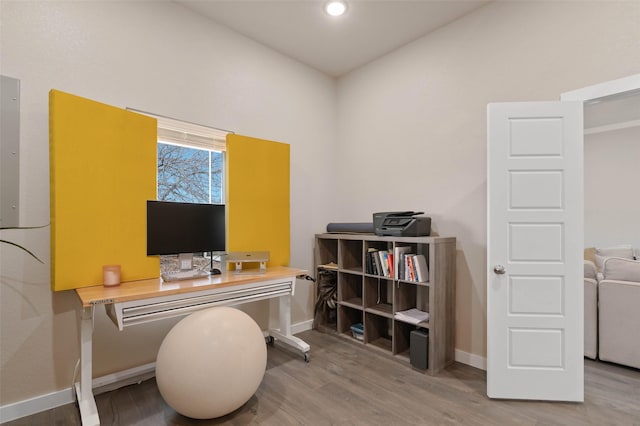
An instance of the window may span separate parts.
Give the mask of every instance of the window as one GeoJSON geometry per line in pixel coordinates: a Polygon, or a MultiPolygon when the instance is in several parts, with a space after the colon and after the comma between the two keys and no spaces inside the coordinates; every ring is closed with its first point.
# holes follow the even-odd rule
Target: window
{"type": "Polygon", "coordinates": [[[224,172],[223,161],[223,152],[189,147],[167,142],[159,138],[158,142],[157,183],[157,199],[167,201],[224,204],[223,179],[224,172]]]}
{"type": "Polygon", "coordinates": [[[169,201],[223,204],[225,200],[224,193],[224,153],[226,146],[226,136],[227,132],[208,127],[163,117],[155,117],[158,121],[158,151],[157,200],[169,201]]]}
{"type": "Polygon", "coordinates": [[[157,165],[157,199],[163,201],[221,204],[225,203],[224,187],[226,136],[229,132],[222,130],[134,110],[133,111],[151,116],[157,120],[158,126],[157,165]]]}

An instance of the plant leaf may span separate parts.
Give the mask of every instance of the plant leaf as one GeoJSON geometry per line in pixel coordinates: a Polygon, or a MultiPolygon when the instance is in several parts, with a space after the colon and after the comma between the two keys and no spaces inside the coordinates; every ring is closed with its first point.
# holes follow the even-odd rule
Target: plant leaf
{"type": "Polygon", "coordinates": [[[36,226],[22,227],[19,226],[15,227],[0,227],[0,231],[3,230],[17,230],[36,229],[43,228],[49,226],[49,224],[45,224],[47,225],[36,226]]]}
{"type": "Polygon", "coordinates": [[[9,241],[0,239],[1,244],[2,243],[5,243],[16,247],[19,248],[24,251],[30,255],[39,262],[43,264],[45,263],[40,259],[33,253],[24,247],[16,243],[9,241]]]}

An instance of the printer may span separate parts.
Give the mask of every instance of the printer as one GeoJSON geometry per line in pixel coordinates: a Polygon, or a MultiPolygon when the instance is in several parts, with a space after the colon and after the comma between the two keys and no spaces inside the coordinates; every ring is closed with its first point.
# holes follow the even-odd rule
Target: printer
{"type": "Polygon", "coordinates": [[[424,212],[404,211],[397,211],[395,212],[379,212],[373,214],[373,219],[374,231],[376,235],[381,236],[409,237],[426,236],[430,236],[431,221],[431,217],[419,216],[424,212]]]}

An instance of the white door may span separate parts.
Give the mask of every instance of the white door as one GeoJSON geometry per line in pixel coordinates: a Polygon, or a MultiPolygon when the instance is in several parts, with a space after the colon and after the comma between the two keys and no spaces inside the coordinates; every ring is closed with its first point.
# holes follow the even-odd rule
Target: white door
{"type": "Polygon", "coordinates": [[[575,401],[583,401],[583,150],[583,107],[581,102],[530,102],[524,103],[497,103],[488,105],[488,266],[487,289],[487,395],[493,398],[575,401]]]}

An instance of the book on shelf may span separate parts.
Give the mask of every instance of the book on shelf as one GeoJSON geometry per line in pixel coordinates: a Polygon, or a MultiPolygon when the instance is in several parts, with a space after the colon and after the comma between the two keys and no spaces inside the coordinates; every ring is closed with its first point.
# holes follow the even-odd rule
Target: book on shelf
{"type": "Polygon", "coordinates": [[[377,253],[378,252],[374,253],[373,253],[372,257],[374,269],[373,270],[374,275],[381,275],[381,266],[379,257],[377,253]]]}
{"type": "Polygon", "coordinates": [[[406,266],[405,279],[408,281],[415,281],[415,271],[413,263],[413,261],[415,254],[408,254],[406,257],[406,266]]]}
{"type": "Polygon", "coordinates": [[[425,256],[421,254],[407,253],[402,256],[403,260],[402,262],[404,270],[400,276],[406,281],[419,282],[427,282],[429,276],[428,267],[425,256]]]}
{"type": "Polygon", "coordinates": [[[370,257],[371,261],[371,269],[370,273],[373,275],[380,275],[381,266],[380,265],[380,261],[378,253],[378,249],[372,248],[371,247],[368,251],[367,255],[370,257]]]}
{"type": "Polygon", "coordinates": [[[395,263],[394,272],[394,279],[404,279],[404,270],[405,272],[404,263],[405,263],[404,256],[411,251],[411,247],[407,246],[398,246],[394,248],[394,265],[395,263]]]}
{"type": "Polygon", "coordinates": [[[414,256],[414,264],[416,272],[416,281],[421,282],[425,282],[429,281],[429,273],[427,264],[425,256],[420,254],[414,256]]]}
{"type": "Polygon", "coordinates": [[[388,251],[386,250],[380,250],[378,252],[380,260],[381,267],[381,271],[382,273],[380,275],[387,277],[389,276],[388,257],[388,251]]]}

